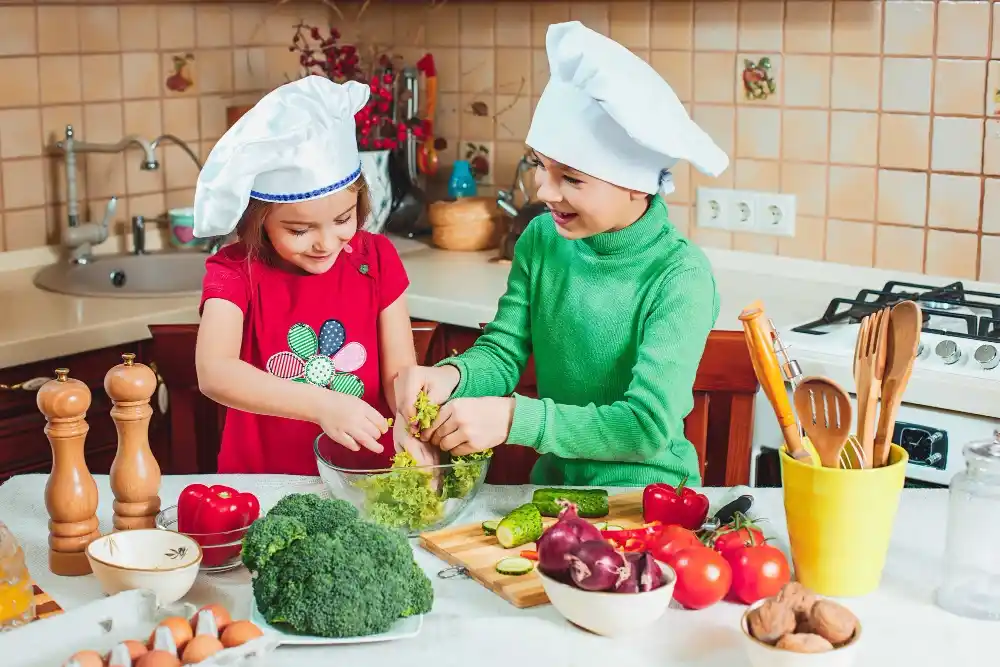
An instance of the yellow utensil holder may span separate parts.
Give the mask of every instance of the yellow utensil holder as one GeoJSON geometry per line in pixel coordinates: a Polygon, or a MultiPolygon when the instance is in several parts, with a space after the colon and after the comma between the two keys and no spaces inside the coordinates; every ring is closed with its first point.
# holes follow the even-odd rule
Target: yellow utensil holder
{"type": "Polygon", "coordinates": [[[796,580],[819,595],[833,597],[859,597],[873,592],[879,585],[887,554],[904,479],[908,456],[905,450],[893,443],[890,450],[888,465],[880,468],[858,469],[836,469],[803,463],[790,457],[783,446],[779,454],[788,534],[796,580]]]}

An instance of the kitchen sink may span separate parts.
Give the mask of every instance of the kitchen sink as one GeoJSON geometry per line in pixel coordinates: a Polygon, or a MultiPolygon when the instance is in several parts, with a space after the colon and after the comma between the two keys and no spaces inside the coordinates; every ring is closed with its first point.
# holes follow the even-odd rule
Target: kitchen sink
{"type": "Polygon", "coordinates": [[[84,264],[76,264],[64,261],[46,267],[36,274],[34,282],[39,288],[75,296],[102,297],[171,297],[197,295],[201,292],[207,254],[203,252],[176,251],[123,255],[95,256],[84,264]]]}

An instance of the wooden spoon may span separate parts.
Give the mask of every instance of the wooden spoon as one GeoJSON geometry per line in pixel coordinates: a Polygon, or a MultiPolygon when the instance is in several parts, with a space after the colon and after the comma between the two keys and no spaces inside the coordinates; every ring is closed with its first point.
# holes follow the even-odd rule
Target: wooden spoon
{"type": "Polygon", "coordinates": [[[896,415],[912,370],[913,365],[919,346],[920,333],[922,328],[922,310],[916,302],[907,300],[897,304],[891,308],[887,340],[886,359],[881,388],[881,404],[877,428],[873,443],[872,467],[880,467],[888,464],[891,438],[894,430],[896,415]]]}
{"type": "Polygon", "coordinates": [[[849,394],[834,381],[824,377],[815,376],[804,378],[794,392],[794,403],[799,420],[819,456],[823,467],[839,468],[842,449],[849,435],[852,419],[852,411],[849,394]]]}

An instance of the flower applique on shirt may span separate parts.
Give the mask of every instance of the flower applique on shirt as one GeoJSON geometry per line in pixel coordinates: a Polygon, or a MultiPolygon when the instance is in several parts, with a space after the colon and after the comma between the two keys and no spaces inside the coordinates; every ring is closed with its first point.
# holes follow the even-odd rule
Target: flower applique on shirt
{"type": "Polygon", "coordinates": [[[306,382],[358,397],[362,396],[365,390],[363,382],[354,372],[366,362],[367,353],[363,345],[354,341],[345,345],[346,333],[344,326],[338,320],[330,319],[323,324],[318,335],[308,324],[296,323],[289,329],[287,340],[290,351],[277,352],[269,358],[266,364],[267,371],[275,376],[300,382],[306,382]]]}

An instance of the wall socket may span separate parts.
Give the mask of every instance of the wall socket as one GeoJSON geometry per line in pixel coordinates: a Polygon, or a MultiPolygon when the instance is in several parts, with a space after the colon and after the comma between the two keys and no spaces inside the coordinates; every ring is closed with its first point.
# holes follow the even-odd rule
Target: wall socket
{"type": "Polygon", "coordinates": [[[795,236],[796,199],[794,195],[740,190],[701,187],[697,189],[696,202],[696,226],[702,228],[736,231],[790,237],[795,236]]]}

